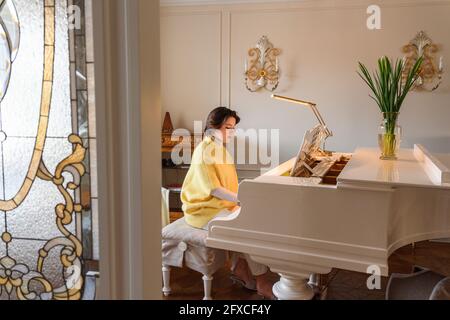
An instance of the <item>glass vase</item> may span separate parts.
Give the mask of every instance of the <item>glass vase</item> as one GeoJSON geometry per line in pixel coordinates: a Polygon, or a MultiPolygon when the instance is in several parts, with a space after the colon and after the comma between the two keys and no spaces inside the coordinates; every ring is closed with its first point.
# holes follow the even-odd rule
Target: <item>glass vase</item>
{"type": "Polygon", "coordinates": [[[379,128],[378,141],[381,153],[380,160],[396,160],[397,158],[398,151],[400,147],[402,134],[402,129],[397,123],[399,115],[399,112],[390,112],[386,113],[382,113],[383,120],[379,128]]]}

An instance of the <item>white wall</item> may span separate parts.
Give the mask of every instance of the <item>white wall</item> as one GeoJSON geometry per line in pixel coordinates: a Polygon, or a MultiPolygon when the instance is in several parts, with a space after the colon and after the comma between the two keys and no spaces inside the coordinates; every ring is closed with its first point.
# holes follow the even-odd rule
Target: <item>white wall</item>
{"type": "MultiPolygon", "coordinates": [[[[282,49],[280,64],[282,72],[281,84],[277,90],[278,94],[315,101],[335,136],[328,141],[328,150],[352,151],[358,146],[377,146],[377,129],[381,119],[377,106],[368,96],[368,90],[356,73],[358,60],[373,68],[379,56],[402,57],[401,48],[421,30],[425,30],[434,40],[442,46],[445,64],[450,68],[450,1],[433,1],[403,0],[377,1],[382,7],[382,30],[372,32],[366,28],[366,9],[370,2],[351,0],[339,1],[317,0],[309,1],[245,4],[189,6],[169,6],[161,8],[162,92],[163,113],[170,110],[175,126],[193,129],[193,120],[203,120],[209,111],[217,105],[225,105],[237,110],[242,117],[241,128],[280,128],[281,161],[295,156],[305,130],[317,123],[311,112],[298,106],[277,102],[270,99],[270,92],[249,93],[243,83],[244,60],[248,49],[254,46],[260,36],[267,35],[273,44],[282,49]]],[[[411,93],[401,111],[400,124],[405,128],[403,146],[411,146],[415,143],[423,143],[433,151],[450,152],[450,73],[446,73],[442,87],[434,93],[411,93]]]]}

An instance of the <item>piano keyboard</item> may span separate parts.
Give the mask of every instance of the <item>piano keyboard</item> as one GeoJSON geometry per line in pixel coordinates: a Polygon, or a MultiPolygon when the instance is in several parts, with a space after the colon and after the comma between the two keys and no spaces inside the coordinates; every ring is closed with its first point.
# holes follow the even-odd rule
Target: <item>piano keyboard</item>
{"type": "Polygon", "coordinates": [[[343,170],[350,160],[350,156],[336,154],[331,157],[327,157],[319,158],[315,159],[313,163],[311,163],[310,167],[312,171],[311,175],[308,174],[306,170],[298,171],[297,177],[310,178],[320,178],[322,184],[333,185],[337,185],[337,178],[343,170]]]}
{"type": "Polygon", "coordinates": [[[322,183],[324,184],[333,185],[337,185],[337,179],[338,177],[341,173],[350,160],[351,159],[347,158],[343,157],[343,158],[338,161],[337,161],[331,166],[329,170],[322,178],[322,183]]]}
{"type": "Polygon", "coordinates": [[[320,161],[312,170],[312,172],[314,177],[319,177],[323,178],[330,170],[332,168],[336,161],[335,159],[327,159],[320,161]]]}

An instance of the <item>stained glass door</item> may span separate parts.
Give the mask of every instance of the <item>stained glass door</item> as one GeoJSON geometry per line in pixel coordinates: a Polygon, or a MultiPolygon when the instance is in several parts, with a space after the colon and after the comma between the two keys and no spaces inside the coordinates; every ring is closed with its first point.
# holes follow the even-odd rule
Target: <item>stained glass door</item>
{"type": "Polygon", "coordinates": [[[0,299],[82,299],[86,269],[85,261],[98,259],[96,218],[95,103],[93,77],[92,36],[89,32],[89,17],[90,0],[0,0],[0,224],[0,299]]]}

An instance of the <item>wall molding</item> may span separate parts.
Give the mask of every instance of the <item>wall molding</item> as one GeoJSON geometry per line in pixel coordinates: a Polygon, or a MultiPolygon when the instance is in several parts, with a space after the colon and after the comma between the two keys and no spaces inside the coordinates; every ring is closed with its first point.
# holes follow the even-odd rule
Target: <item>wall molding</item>
{"type": "Polygon", "coordinates": [[[223,106],[229,106],[231,97],[230,95],[231,79],[231,19],[231,12],[222,12],[221,17],[221,68],[220,81],[221,85],[220,92],[220,104],[223,106]]]}
{"type": "MultiPolygon", "coordinates": [[[[230,55],[230,44],[231,38],[229,33],[230,31],[230,13],[222,10],[204,10],[206,11],[182,12],[181,13],[173,12],[167,14],[161,13],[160,17],[163,22],[166,18],[187,17],[203,16],[199,18],[210,17],[214,19],[214,29],[218,25],[217,38],[217,44],[215,39],[213,40],[215,45],[217,45],[218,54],[214,53],[214,59],[218,66],[217,74],[218,86],[218,93],[214,100],[214,105],[218,105],[227,106],[229,98],[228,99],[229,84],[231,80],[229,80],[231,56],[230,55]]],[[[215,72],[213,77],[216,77],[215,72]]]]}
{"type": "MultiPolygon", "coordinates": [[[[166,5],[161,1],[161,15],[205,14],[209,12],[226,11],[236,13],[249,13],[294,11],[317,10],[361,9],[365,9],[374,2],[373,1],[361,0],[345,0],[341,1],[321,0],[310,0],[274,1],[267,1],[261,0],[253,2],[235,1],[232,2],[228,1],[201,1],[200,3],[197,1],[190,2],[177,0],[171,0],[175,2],[171,5],[166,5]]],[[[434,6],[446,6],[450,5],[450,0],[381,0],[376,3],[383,8],[434,6]]]]}
{"type": "MultiPolygon", "coordinates": [[[[221,22],[220,35],[221,46],[220,49],[221,54],[220,59],[221,64],[220,75],[220,104],[224,106],[231,106],[232,100],[232,94],[231,90],[232,76],[231,71],[232,63],[231,59],[232,33],[232,19],[234,15],[247,14],[274,13],[293,13],[305,11],[353,10],[365,10],[367,6],[373,4],[373,1],[367,0],[344,0],[340,1],[328,0],[291,0],[285,1],[261,0],[160,0],[161,8],[160,13],[162,18],[174,16],[216,15],[220,15],[221,22]]],[[[429,6],[450,6],[450,0],[381,0],[377,2],[382,8],[396,8],[429,6]]]]}
{"type": "MultiPolygon", "coordinates": [[[[160,6],[184,6],[207,5],[219,5],[240,4],[247,4],[268,3],[272,3],[277,1],[271,0],[160,0],[160,6]]],[[[298,2],[303,0],[284,0],[284,2],[298,2]]]]}

